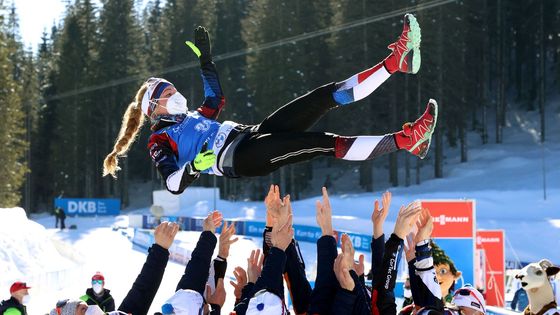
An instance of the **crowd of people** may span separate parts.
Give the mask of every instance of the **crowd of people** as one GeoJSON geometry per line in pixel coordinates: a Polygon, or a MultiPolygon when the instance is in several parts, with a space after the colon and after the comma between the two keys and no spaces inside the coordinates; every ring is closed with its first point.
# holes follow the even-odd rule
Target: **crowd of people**
{"type": "MultiPolygon", "coordinates": [[[[327,189],[322,188],[322,200],[316,201],[316,220],[322,234],[317,243],[317,273],[313,288],[306,276],[304,262],[294,235],[292,208],[289,195],[281,197],[279,187],[272,185],[265,199],[266,211],[266,227],[264,231],[262,249],[252,250],[246,268],[237,265],[232,272],[236,280],[228,282],[234,287],[235,309],[222,310],[226,299],[225,278],[230,247],[237,241],[235,225],[225,222],[220,211],[213,211],[203,220],[203,230],[174,292],[161,307],[159,314],[268,314],[290,314],[283,288],[286,283],[295,314],[397,314],[398,310],[394,292],[400,258],[404,257],[409,265],[407,306],[400,309],[399,314],[486,314],[486,303],[481,293],[469,285],[455,289],[455,281],[460,275],[451,259],[431,239],[433,223],[429,210],[414,202],[400,208],[393,231],[386,236],[384,226],[391,202],[391,192],[384,193],[380,202],[376,201],[371,216],[372,229],[371,248],[371,271],[366,274],[363,255],[356,256],[350,237],[344,233],[337,241],[332,221],[332,212],[327,189]],[[372,280],[371,285],[366,285],[366,277],[372,280]],[[217,245],[217,257],[212,257],[217,245]],[[222,230],[218,236],[216,231],[220,226],[222,230]],[[337,247],[338,240],[341,250],[339,254],[337,247]],[[214,281],[208,281],[210,273],[214,281]]],[[[148,251],[146,261],[125,298],[117,309],[109,290],[104,287],[104,276],[97,272],[91,279],[92,285],[80,299],[61,300],[53,306],[50,315],[84,314],[147,314],[158,291],[170,255],[169,250],[179,229],[177,223],[163,222],[154,230],[155,242],[148,251]]],[[[15,282],[10,289],[11,298],[0,303],[0,314],[18,315],[27,314],[25,306],[29,288],[26,283],[15,282]]]]}

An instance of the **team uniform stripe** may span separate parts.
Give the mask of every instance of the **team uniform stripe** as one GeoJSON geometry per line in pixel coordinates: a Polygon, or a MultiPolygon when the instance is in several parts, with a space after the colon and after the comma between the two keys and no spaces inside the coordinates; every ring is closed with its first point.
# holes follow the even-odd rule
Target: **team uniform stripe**
{"type": "Polygon", "coordinates": [[[334,151],[334,148],[312,148],[310,149],[304,149],[292,152],[287,153],[281,156],[276,157],[271,159],[270,162],[272,163],[276,163],[276,162],[300,155],[305,154],[317,152],[330,152],[334,151]]]}
{"type": "Polygon", "coordinates": [[[370,94],[380,86],[384,82],[389,78],[391,74],[385,69],[386,68],[382,66],[378,68],[367,77],[362,80],[354,89],[354,97],[355,101],[361,100],[370,94]]]}
{"type": "Polygon", "coordinates": [[[343,157],[343,159],[347,160],[362,161],[367,159],[378,144],[382,140],[384,136],[358,136],[352,144],[347,152],[343,157]]]}

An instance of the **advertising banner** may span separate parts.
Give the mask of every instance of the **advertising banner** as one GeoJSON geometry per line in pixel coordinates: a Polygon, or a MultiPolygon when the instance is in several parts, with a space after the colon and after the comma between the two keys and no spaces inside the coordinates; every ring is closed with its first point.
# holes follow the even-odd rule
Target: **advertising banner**
{"type": "Polygon", "coordinates": [[[70,216],[86,216],[109,215],[116,215],[120,214],[120,199],[95,199],[77,198],[73,199],[67,198],[55,198],[54,203],[55,207],[59,207],[63,209],[66,214],[70,216]]]}
{"type": "Polygon", "coordinates": [[[504,240],[505,236],[503,230],[478,230],[477,232],[476,243],[477,249],[484,251],[485,263],[485,271],[484,275],[485,279],[485,296],[487,305],[493,306],[504,307],[505,303],[505,244],[504,240]]]}
{"type": "Polygon", "coordinates": [[[475,219],[475,202],[472,200],[421,200],[422,206],[429,210],[434,220],[434,227],[432,237],[435,243],[442,248],[445,252],[453,261],[457,269],[463,274],[456,284],[456,288],[465,284],[475,285],[475,230],[476,226],[475,219]]]}

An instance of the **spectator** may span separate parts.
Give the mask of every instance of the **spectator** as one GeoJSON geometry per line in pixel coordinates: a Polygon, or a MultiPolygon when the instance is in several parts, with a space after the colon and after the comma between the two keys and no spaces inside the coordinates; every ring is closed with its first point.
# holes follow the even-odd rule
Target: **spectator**
{"type": "Polygon", "coordinates": [[[62,208],[57,206],[54,210],[55,220],[55,228],[58,228],[59,226],[59,221],[60,223],[60,228],[61,230],[65,229],[65,223],[66,215],[63,209],[62,208]]]}
{"type": "Polygon", "coordinates": [[[525,309],[529,304],[528,296],[525,290],[521,287],[515,292],[515,293],[511,303],[511,309],[517,311],[524,311],[525,309]]]}
{"type": "Polygon", "coordinates": [[[414,304],[413,303],[412,294],[410,284],[410,278],[407,276],[403,285],[403,296],[404,300],[402,306],[402,308],[406,307],[406,306],[414,304]]]}
{"type": "Polygon", "coordinates": [[[148,255],[140,273],[118,309],[126,314],[147,314],[153,300],[161,283],[168,260],[170,254],[168,250],[171,246],[179,228],[178,224],[167,222],[163,222],[156,227],[154,234],[155,242],[148,251],[148,255]]]}
{"type": "Polygon", "coordinates": [[[49,315],[85,315],[88,310],[88,305],[84,301],[80,300],[74,300],[64,299],[66,300],[61,300],[57,302],[56,307],[50,311],[49,315]]]}
{"type": "Polygon", "coordinates": [[[2,301],[0,304],[0,314],[5,315],[26,315],[27,313],[25,304],[29,303],[30,296],[27,289],[30,289],[25,282],[16,282],[11,285],[10,290],[10,299],[2,301]]]}
{"type": "Polygon", "coordinates": [[[104,277],[99,271],[91,278],[92,287],[87,289],[85,294],[80,299],[85,302],[89,305],[98,305],[103,312],[110,312],[115,310],[115,302],[108,289],[104,288],[105,283],[104,281],[104,277]]]}

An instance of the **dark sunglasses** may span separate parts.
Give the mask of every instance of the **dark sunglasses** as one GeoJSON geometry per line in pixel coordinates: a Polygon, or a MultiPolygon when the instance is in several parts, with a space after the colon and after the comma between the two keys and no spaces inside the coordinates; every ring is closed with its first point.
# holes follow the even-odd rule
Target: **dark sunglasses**
{"type": "Polygon", "coordinates": [[[103,284],[104,281],[102,280],[92,280],[92,284],[103,284]]]}

